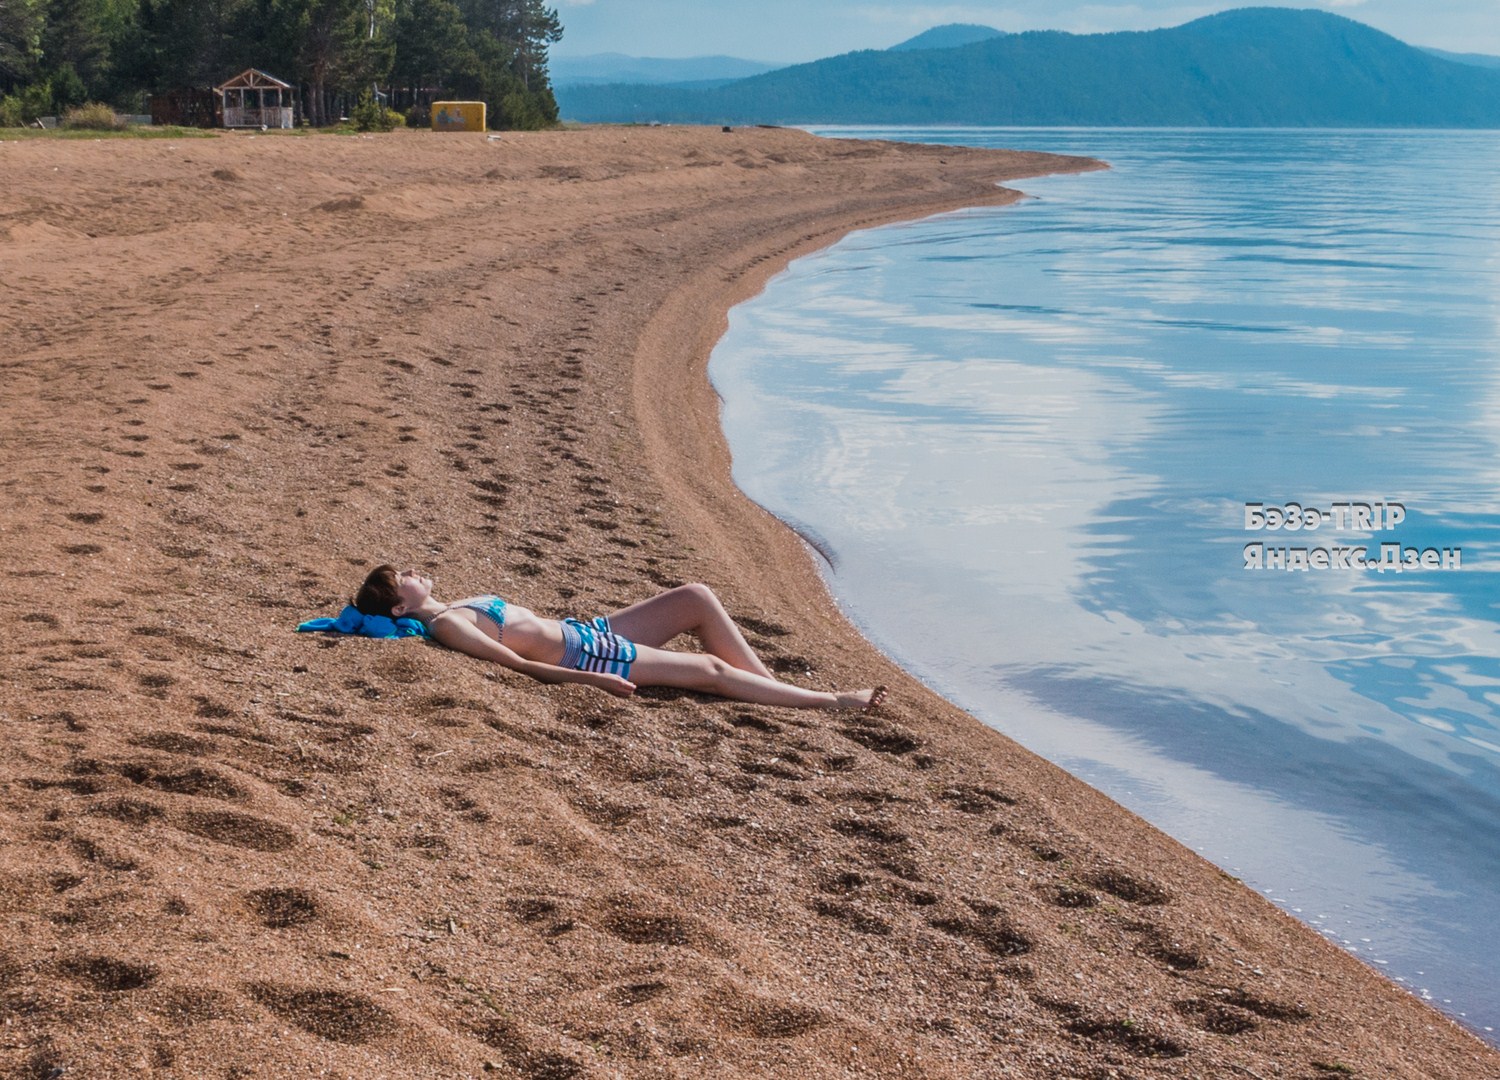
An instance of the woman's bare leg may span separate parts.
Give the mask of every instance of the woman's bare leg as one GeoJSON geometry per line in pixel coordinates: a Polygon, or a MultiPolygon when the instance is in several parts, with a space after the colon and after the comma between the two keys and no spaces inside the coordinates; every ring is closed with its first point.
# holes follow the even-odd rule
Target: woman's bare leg
{"type": "Polygon", "coordinates": [[[681,653],[640,645],[637,658],[631,667],[629,679],[639,686],[666,686],[699,691],[749,703],[800,708],[839,709],[870,709],[882,704],[886,694],[885,687],[849,692],[821,692],[779,682],[772,677],[733,667],[724,658],[702,653],[681,653]]]}
{"type": "Polygon", "coordinates": [[[773,675],[751,648],[714,593],[704,584],[690,584],[675,588],[610,614],[608,618],[613,631],[641,645],[658,648],[682,633],[692,633],[698,638],[704,651],[723,660],[734,668],[774,680],[773,675]]]}

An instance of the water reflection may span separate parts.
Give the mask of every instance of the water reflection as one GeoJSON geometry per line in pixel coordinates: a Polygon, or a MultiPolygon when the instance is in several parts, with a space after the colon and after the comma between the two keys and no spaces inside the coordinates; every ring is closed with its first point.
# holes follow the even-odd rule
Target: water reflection
{"type": "Polygon", "coordinates": [[[1424,978],[1476,1025],[1500,1024],[1500,993],[1476,956],[1500,955],[1500,724],[1500,622],[1494,597],[1500,501],[1497,299],[1500,295],[1500,137],[1493,133],[1061,132],[962,133],[961,141],[1086,153],[1112,161],[1113,172],[1025,182],[1040,200],[861,234],[799,264],[736,313],[711,365],[741,486],[770,509],[815,530],[838,556],[834,590],[878,643],[961,704],[1098,785],[1406,979],[1424,978]],[[1241,549],[1249,542],[1462,548],[1461,572],[1247,573],[1241,549]],[[1410,515],[1395,532],[1246,533],[1244,502],[1382,500],[1403,501],[1410,515]]]}

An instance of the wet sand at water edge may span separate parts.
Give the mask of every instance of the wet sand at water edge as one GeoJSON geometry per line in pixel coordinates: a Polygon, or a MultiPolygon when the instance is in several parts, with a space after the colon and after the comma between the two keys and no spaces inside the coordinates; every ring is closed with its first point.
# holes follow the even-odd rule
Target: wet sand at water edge
{"type": "Polygon", "coordinates": [[[0,142],[0,539],[4,545],[0,698],[0,1076],[106,1077],[1024,1077],[1471,1078],[1500,1076],[1500,1054],[1148,825],[927,691],[875,651],[840,617],[799,540],[735,490],[704,365],[729,310],[792,259],[862,227],[1018,197],[996,183],[1095,163],[1041,154],[824,140],[786,129],[597,128],[522,136],[221,136],[211,139],[0,142]],[[769,710],[656,689],[624,702],[584,688],[545,686],[430,645],[292,634],[298,620],[337,613],[368,567],[384,560],[427,567],[445,598],[492,591],[550,616],[599,613],[687,581],[711,584],[777,673],[814,689],[891,684],[891,703],[873,716],[769,710]]]}

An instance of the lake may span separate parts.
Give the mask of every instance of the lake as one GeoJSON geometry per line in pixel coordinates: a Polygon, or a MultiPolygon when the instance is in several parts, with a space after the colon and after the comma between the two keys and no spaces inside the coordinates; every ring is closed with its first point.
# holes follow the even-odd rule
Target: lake
{"type": "Polygon", "coordinates": [[[975,716],[1094,785],[1493,1041],[1500,1018],[1500,376],[1500,132],[819,128],[819,134],[1037,149],[1105,158],[1111,171],[1016,182],[1035,199],[863,232],[796,263],[732,316],[710,363],[740,486],[821,550],[830,587],[852,620],[903,667],[975,716]]]}

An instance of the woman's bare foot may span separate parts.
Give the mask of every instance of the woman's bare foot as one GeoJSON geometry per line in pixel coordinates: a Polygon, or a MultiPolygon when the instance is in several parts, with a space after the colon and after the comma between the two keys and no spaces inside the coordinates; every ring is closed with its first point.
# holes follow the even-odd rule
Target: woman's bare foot
{"type": "Polygon", "coordinates": [[[837,694],[838,702],[833,708],[843,710],[852,710],[873,711],[883,704],[888,695],[888,688],[883,685],[870,689],[866,689],[858,691],[837,694]]]}

